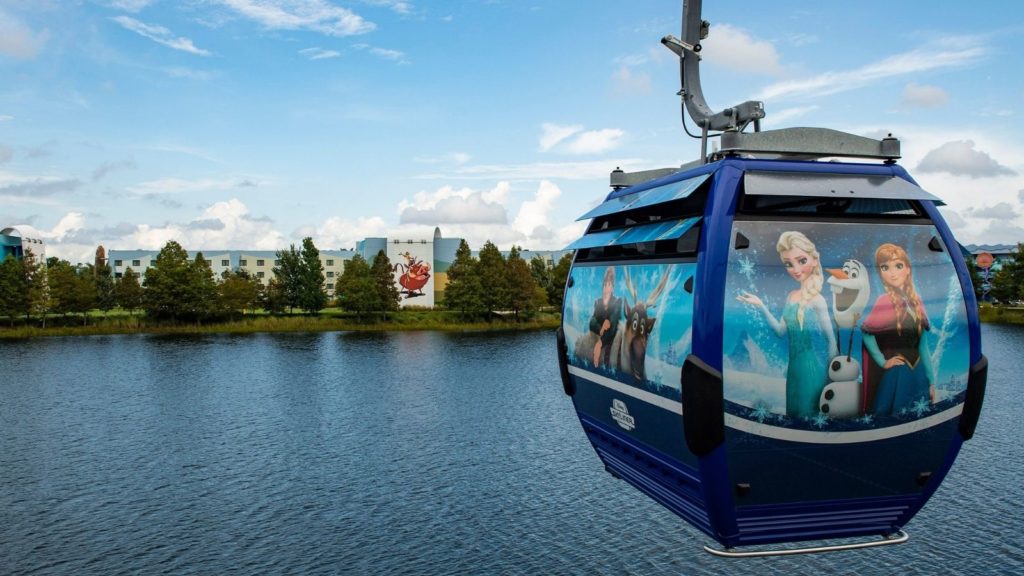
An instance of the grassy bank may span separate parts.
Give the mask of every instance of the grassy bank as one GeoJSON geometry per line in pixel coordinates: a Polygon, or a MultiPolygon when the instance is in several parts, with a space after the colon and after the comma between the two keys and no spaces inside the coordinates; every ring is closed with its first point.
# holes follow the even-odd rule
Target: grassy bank
{"type": "Polygon", "coordinates": [[[560,321],[559,314],[547,312],[538,314],[532,319],[519,322],[498,316],[493,317],[491,321],[464,321],[456,313],[430,310],[405,310],[389,314],[387,318],[359,318],[334,309],[329,309],[316,316],[299,315],[273,315],[262,313],[247,314],[237,320],[195,324],[156,322],[139,315],[114,312],[105,315],[93,314],[83,321],[80,317],[72,319],[52,319],[50,326],[43,328],[34,323],[0,327],[0,338],[22,338],[146,333],[153,334],[237,334],[277,332],[380,331],[404,331],[423,330],[446,331],[483,331],[555,329],[560,321]]]}
{"type": "Polygon", "coordinates": [[[1024,307],[1015,307],[1001,306],[983,305],[979,307],[979,315],[982,322],[1008,324],[1024,324],[1024,307]]]}

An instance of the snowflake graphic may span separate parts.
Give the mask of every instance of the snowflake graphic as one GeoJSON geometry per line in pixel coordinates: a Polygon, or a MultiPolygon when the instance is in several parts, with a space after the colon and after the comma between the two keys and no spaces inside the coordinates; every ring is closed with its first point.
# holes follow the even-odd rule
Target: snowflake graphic
{"type": "Polygon", "coordinates": [[[873,420],[873,417],[869,414],[864,414],[864,415],[857,419],[856,421],[864,425],[868,425],[872,424],[873,420]]]}
{"type": "Polygon", "coordinates": [[[760,423],[764,423],[766,420],[770,420],[773,416],[768,408],[768,406],[764,404],[760,404],[751,412],[751,416],[755,419],[760,423]]]}
{"type": "Polygon", "coordinates": [[[927,398],[920,398],[908,409],[915,414],[919,418],[930,411],[930,404],[927,398]]]}
{"type": "Polygon", "coordinates": [[[820,429],[824,428],[829,422],[829,417],[822,413],[820,413],[810,419],[811,423],[815,426],[820,429]]]}
{"type": "Polygon", "coordinates": [[[735,261],[739,264],[739,273],[745,277],[746,277],[746,282],[751,282],[754,277],[754,261],[744,255],[735,261]]]}

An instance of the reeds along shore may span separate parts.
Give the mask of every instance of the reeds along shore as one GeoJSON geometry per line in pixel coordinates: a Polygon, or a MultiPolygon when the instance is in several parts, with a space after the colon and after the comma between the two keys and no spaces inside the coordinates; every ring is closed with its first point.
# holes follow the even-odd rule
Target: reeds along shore
{"type": "Polygon", "coordinates": [[[0,324],[0,338],[14,339],[39,337],[144,333],[157,334],[207,334],[228,333],[232,334],[286,332],[365,331],[406,331],[411,330],[464,331],[556,329],[561,317],[555,312],[542,312],[529,319],[516,320],[495,315],[488,319],[466,320],[455,312],[432,310],[404,310],[390,313],[385,317],[379,314],[360,317],[342,313],[322,313],[318,315],[291,314],[275,315],[257,312],[234,319],[214,322],[172,323],[147,319],[144,315],[113,312],[108,314],[94,313],[85,316],[51,318],[44,328],[37,318],[28,323],[15,320],[13,327],[8,323],[0,324]]]}

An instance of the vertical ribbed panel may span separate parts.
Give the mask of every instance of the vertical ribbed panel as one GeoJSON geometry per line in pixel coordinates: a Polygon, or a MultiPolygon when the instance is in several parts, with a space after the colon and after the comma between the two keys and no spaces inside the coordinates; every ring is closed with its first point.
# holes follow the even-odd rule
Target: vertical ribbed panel
{"type": "Polygon", "coordinates": [[[585,430],[593,446],[609,472],[625,481],[708,534],[712,534],[701,491],[700,482],[695,471],[650,449],[626,436],[610,431],[599,423],[581,415],[585,430]]]}

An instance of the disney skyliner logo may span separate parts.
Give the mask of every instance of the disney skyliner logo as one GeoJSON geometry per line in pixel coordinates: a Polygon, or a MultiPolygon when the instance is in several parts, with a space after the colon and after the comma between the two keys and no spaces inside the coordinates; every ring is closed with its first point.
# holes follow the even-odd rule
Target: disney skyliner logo
{"type": "Polygon", "coordinates": [[[612,418],[616,421],[619,426],[628,431],[635,429],[635,418],[629,414],[627,407],[624,402],[618,399],[613,399],[610,410],[612,418]]]}

